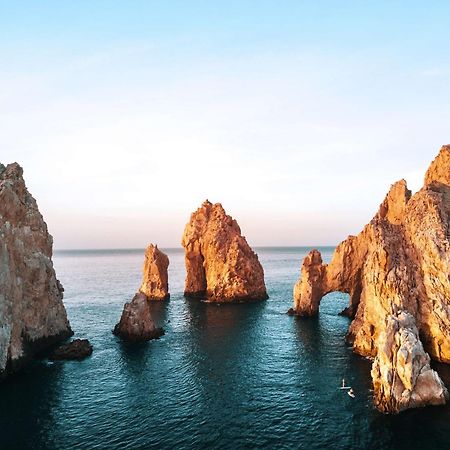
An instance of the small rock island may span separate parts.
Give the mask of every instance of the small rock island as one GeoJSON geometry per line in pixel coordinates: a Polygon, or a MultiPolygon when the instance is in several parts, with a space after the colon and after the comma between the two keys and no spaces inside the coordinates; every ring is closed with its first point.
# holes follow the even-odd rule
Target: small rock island
{"type": "Polygon", "coordinates": [[[157,327],[152,319],[150,301],[154,300],[159,301],[164,300],[169,298],[168,285],[168,274],[169,258],[155,245],[151,244],[146,248],[143,270],[143,280],[138,292],[131,301],[125,304],[120,321],[114,328],[113,333],[125,340],[134,342],[141,341],[147,341],[153,339],[158,338],[164,334],[164,330],[157,327]]]}
{"type": "Polygon", "coordinates": [[[73,335],[62,299],[64,290],[56,276],[52,261],[52,251],[53,241],[35,200],[26,188],[22,168],[15,162],[6,167],[0,164],[0,378],[19,369],[34,355],[73,335]]]}
{"type": "Polygon", "coordinates": [[[264,280],[264,272],[258,258],[242,235],[240,228],[236,221],[227,214],[220,203],[213,204],[207,200],[192,214],[189,222],[185,227],[182,244],[185,250],[185,262],[187,274],[185,284],[185,296],[190,297],[198,297],[213,302],[238,302],[264,300],[268,298],[264,280]]]}
{"type": "Polygon", "coordinates": [[[122,338],[123,340],[133,342],[140,342],[158,338],[165,334],[162,328],[156,327],[151,314],[150,303],[144,295],[138,292],[131,301],[125,304],[120,321],[115,327],[112,333],[122,338]]]}
{"type": "Polygon", "coordinates": [[[300,279],[294,289],[294,306],[292,312],[300,316],[313,316],[318,314],[321,297],[337,290],[349,294],[350,302],[344,313],[353,318],[346,338],[357,354],[374,358],[372,373],[375,406],[383,412],[396,413],[409,408],[430,405],[444,404],[448,398],[448,393],[438,374],[430,368],[430,358],[450,364],[450,146],[443,146],[427,171],[423,188],[412,196],[403,179],[393,185],[372,221],[356,236],[350,236],[336,248],[330,264],[323,264],[320,253],[314,249],[303,261],[300,279]]]}
{"type": "Polygon", "coordinates": [[[62,345],[57,348],[50,354],[49,359],[54,361],[59,360],[81,360],[86,358],[91,355],[93,351],[93,347],[87,339],[76,339],[66,344],[62,345]]]}

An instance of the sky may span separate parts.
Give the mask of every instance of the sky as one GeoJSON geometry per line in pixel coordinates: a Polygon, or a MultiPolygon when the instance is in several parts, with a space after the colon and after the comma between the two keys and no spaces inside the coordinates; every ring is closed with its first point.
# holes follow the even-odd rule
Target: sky
{"type": "Polygon", "coordinates": [[[450,3],[443,1],[257,1],[150,1],[0,1],[0,163],[18,162],[23,166],[27,186],[37,201],[58,249],[85,248],[141,248],[151,241],[163,247],[179,247],[184,227],[190,215],[205,199],[220,203],[237,220],[251,246],[332,245],[359,231],[373,216],[392,183],[404,177],[413,191],[421,188],[424,172],[443,144],[450,143],[450,3]]]}

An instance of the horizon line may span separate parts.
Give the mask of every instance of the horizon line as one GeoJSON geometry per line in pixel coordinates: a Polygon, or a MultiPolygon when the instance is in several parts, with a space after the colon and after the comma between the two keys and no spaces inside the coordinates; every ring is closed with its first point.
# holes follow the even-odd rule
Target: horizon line
{"type": "MultiPolygon", "coordinates": [[[[64,252],[87,251],[142,251],[146,249],[146,247],[107,247],[103,248],[54,248],[52,252],[64,252]]],[[[297,248],[335,248],[338,244],[333,245],[268,245],[254,246],[250,248],[255,249],[273,249],[278,248],[282,249],[297,248]]],[[[165,250],[184,250],[183,246],[175,247],[158,246],[158,248],[165,250]]]]}
{"type": "MultiPolygon", "coordinates": [[[[99,248],[91,247],[83,248],[54,248],[52,252],[65,252],[100,251],[141,251],[146,249],[146,247],[107,247],[99,248]]],[[[319,245],[256,245],[250,248],[254,249],[263,249],[286,248],[333,248],[338,246],[340,244],[328,245],[323,244],[319,245]]],[[[183,246],[177,247],[171,247],[159,246],[157,247],[163,250],[184,250],[183,246]]]]}

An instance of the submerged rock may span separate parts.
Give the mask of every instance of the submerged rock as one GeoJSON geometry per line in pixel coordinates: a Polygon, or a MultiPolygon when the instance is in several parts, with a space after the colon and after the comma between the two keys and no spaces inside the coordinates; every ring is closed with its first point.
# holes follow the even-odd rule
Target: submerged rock
{"type": "Polygon", "coordinates": [[[145,295],[141,294],[136,294],[132,301],[125,304],[120,321],[114,328],[113,333],[125,340],[134,342],[141,341],[146,341],[158,338],[164,334],[164,329],[156,327],[151,315],[150,304],[145,295]]]}
{"type": "Polygon", "coordinates": [[[147,248],[145,254],[145,260],[143,270],[143,280],[139,292],[145,295],[148,300],[162,300],[167,299],[171,296],[168,291],[168,273],[169,259],[166,254],[159,250],[156,245],[150,244],[147,248]]]}
{"type": "MultiPolygon", "coordinates": [[[[340,291],[350,294],[350,302],[345,314],[353,318],[347,337],[355,352],[365,356],[376,357],[379,351],[378,343],[380,335],[387,332],[388,317],[396,315],[398,311],[405,311],[414,318],[425,349],[435,360],[450,363],[450,240],[449,220],[450,208],[450,146],[444,146],[427,171],[424,187],[412,196],[403,179],[393,185],[372,221],[366,226],[358,236],[350,236],[336,248],[330,264],[323,264],[318,250],[314,250],[304,259],[301,278],[294,288],[294,311],[301,316],[312,316],[318,313],[321,298],[329,292],[340,291]]],[[[384,412],[389,409],[390,402],[377,396],[377,405],[383,405],[384,412]]],[[[411,407],[416,406],[416,401],[406,403],[411,407]]],[[[385,342],[394,342],[388,337],[385,342]]]]}
{"type": "Polygon", "coordinates": [[[206,200],[199,209],[191,215],[190,221],[185,227],[182,244],[185,249],[185,261],[187,273],[185,285],[185,295],[192,297],[201,297],[211,301],[220,302],[229,302],[259,300],[263,300],[268,298],[264,281],[264,272],[256,254],[251,250],[236,221],[226,214],[221,204],[213,204],[206,200]]]}
{"type": "Polygon", "coordinates": [[[23,169],[15,162],[7,166],[0,165],[0,378],[20,368],[29,358],[60,341],[64,340],[73,334],[68,321],[66,311],[62,301],[63,297],[63,289],[56,277],[52,261],[52,239],[34,198],[27,190],[23,177],[23,169]]]}
{"type": "Polygon", "coordinates": [[[91,355],[93,351],[93,348],[88,339],[75,339],[69,343],[61,346],[52,352],[49,358],[51,360],[81,360],[91,355]]]}
{"type": "Polygon", "coordinates": [[[386,320],[384,331],[379,335],[377,345],[378,351],[371,370],[374,389],[374,402],[377,408],[383,412],[394,413],[410,408],[431,405],[444,405],[448,399],[448,392],[436,371],[432,370],[430,366],[430,357],[424,350],[420,340],[414,317],[409,313],[401,311],[394,315],[389,315],[386,320]]]}

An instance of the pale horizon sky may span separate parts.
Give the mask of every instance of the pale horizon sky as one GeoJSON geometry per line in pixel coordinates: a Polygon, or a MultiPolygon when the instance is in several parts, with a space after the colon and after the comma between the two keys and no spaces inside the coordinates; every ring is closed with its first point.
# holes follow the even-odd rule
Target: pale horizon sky
{"type": "Polygon", "coordinates": [[[392,183],[404,177],[413,191],[421,188],[424,172],[443,144],[450,143],[450,37],[448,30],[450,6],[447,2],[385,1],[374,2],[300,1],[152,1],[0,2],[0,143],[0,163],[17,162],[23,166],[28,188],[35,198],[53,236],[55,249],[88,248],[144,248],[150,241],[162,247],[179,247],[183,230],[190,215],[205,199],[222,203],[226,211],[236,219],[251,245],[334,245],[358,231],[372,218],[392,183]]]}

